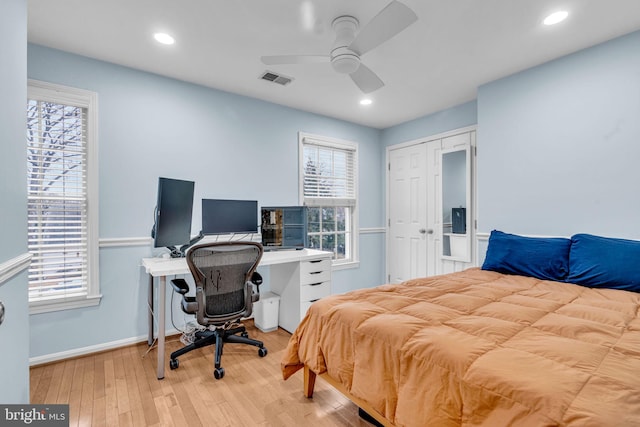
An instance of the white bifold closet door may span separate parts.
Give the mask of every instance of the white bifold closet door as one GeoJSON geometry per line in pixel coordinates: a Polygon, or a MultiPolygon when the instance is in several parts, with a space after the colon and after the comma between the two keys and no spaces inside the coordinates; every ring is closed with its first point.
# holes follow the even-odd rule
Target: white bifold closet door
{"type": "MultiPolygon", "coordinates": [[[[473,262],[462,262],[449,260],[443,257],[443,219],[442,208],[441,151],[462,145],[473,147],[475,143],[475,130],[464,129],[458,132],[453,132],[397,145],[387,148],[388,169],[387,174],[387,243],[386,247],[387,283],[398,283],[412,278],[429,276],[461,270],[473,265],[473,262]]],[[[475,219],[475,210],[472,205],[467,208],[471,219],[475,219]]],[[[476,238],[470,234],[470,238],[476,238]]]]}

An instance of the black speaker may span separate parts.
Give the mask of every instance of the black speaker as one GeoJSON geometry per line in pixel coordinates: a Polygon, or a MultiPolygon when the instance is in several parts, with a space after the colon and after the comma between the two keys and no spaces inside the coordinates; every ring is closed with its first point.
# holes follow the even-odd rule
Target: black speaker
{"type": "Polygon", "coordinates": [[[466,208],[452,208],[452,233],[457,234],[466,234],[466,208]]]}

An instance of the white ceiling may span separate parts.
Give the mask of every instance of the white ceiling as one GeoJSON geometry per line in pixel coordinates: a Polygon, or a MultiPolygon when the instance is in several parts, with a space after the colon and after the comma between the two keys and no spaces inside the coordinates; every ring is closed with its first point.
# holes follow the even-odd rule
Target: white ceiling
{"type": "Polygon", "coordinates": [[[330,25],[334,18],[345,14],[355,16],[363,26],[388,4],[390,0],[28,0],[28,38],[30,42],[199,84],[377,128],[385,128],[475,99],[478,86],[519,71],[636,30],[640,30],[640,0],[401,0],[418,14],[418,21],[386,43],[363,55],[362,61],[387,84],[370,96],[374,104],[364,107],[358,102],[363,96],[347,75],[335,73],[330,64],[281,65],[265,66],[260,61],[261,55],[306,54],[328,54],[335,37],[330,25]],[[571,13],[566,21],[553,27],[545,27],[540,23],[546,15],[561,8],[571,13]],[[266,69],[295,79],[289,85],[283,86],[258,79],[266,69]],[[170,33],[177,40],[173,46],[158,45],[151,36],[158,31],[170,33]]]}

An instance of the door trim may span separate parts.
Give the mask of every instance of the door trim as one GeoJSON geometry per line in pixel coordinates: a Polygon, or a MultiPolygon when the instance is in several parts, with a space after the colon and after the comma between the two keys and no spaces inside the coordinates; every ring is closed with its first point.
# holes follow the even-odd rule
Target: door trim
{"type": "Polygon", "coordinates": [[[461,128],[448,131],[433,135],[426,136],[403,142],[387,146],[386,149],[387,156],[386,157],[387,163],[388,165],[389,156],[388,158],[389,151],[397,149],[405,148],[410,146],[428,142],[434,140],[440,139],[456,135],[473,131],[477,131],[477,125],[472,125],[461,128]]]}

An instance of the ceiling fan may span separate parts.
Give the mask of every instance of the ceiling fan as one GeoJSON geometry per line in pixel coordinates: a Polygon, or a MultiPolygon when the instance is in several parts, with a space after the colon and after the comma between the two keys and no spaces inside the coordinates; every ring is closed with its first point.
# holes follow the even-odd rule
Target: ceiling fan
{"type": "Polygon", "coordinates": [[[415,22],[419,18],[410,8],[398,1],[394,0],[383,9],[366,25],[356,34],[360,22],[355,17],[346,15],[337,17],[333,21],[332,26],[336,34],[336,38],[329,55],[288,55],[262,56],[261,61],[266,65],[321,63],[330,62],[335,71],[349,75],[362,92],[370,93],[384,86],[384,82],[370,69],[362,63],[360,57],[393,37],[415,22]]]}

